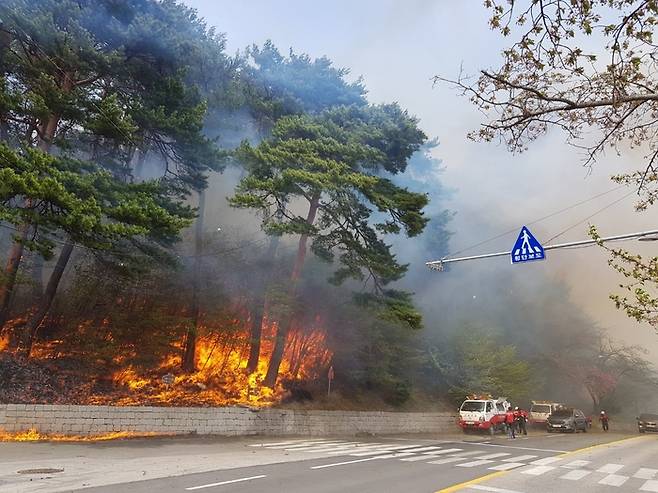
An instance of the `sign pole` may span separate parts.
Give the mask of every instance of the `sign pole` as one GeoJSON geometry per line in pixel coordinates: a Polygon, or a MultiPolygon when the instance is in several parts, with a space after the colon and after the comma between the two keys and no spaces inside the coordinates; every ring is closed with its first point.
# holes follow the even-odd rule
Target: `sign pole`
{"type": "Polygon", "coordinates": [[[328,390],[327,395],[330,396],[331,392],[331,385],[335,375],[334,372],[333,366],[330,366],[329,370],[328,371],[328,390]]]}

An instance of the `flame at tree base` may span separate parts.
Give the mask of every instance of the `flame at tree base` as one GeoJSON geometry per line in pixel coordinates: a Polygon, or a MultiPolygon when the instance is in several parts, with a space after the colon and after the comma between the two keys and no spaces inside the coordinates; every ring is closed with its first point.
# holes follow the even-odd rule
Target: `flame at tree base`
{"type": "MultiPolygon", "coordinates": [[[[257,368],[251,373],[247,371],[250,348],[249,317],[243,316],[198,328],[195,356],[196,372],[183,372],[181,363],[183,350],[181,331],[171,332],[169,342],[143,340],[135,343],[115,339],[109,321],[104,320],[102,327],[94,327],[91,321],[80,324],[73,336],[70,331],[61,337],[35,343],[28,360],[14,356],[8,351],[0,352],[0,371],[11,376],[0,395],[0,402],[15,403],[44,403],[134,406],[141,405],[172,406],[221,406],[240,405],[252,407],[266,407],[278,404],[290,392],[299,392],[301,387],[311,387],[327,374],[333,354],[327,347],[325,331],[319,319],[309,327],[293,327],[288,334],[275,388],[263,385],[273,351],[278,325],[270,322],[263,324],[257,368]]],[[[0,341],[5,348],[9,341],[7,334],[0,341]]]]}
{"type": "Polygon", "coordinates": [[[166,356],[158,368],[152,371],[141,372],[131,365],[126,366],[113,374],[112,381],[120,391],[93,395],[88,400],[89,404],[141,405],[210,406],[245,405],[257,407],[267,407],[280,402],[289,388],[297,382],[317,380],[329,366],[333,354],[326,348],[326,335],[323,329],[302,330],[298,329],[289,332],[279,372],[279,377],[274,388],[265,387],[262,383],[266,374],[273,349],[276,332],[276,324],[268,324],[263,327],[259,360],[256,370],[250,374],[246,369],[249,351],[249,332],[241,321],[235,320],[233,330],[212,333],[199,337],[196,344],[196,373],[181,373],[181,345],[174,347],[174,352],[166,356]]]}

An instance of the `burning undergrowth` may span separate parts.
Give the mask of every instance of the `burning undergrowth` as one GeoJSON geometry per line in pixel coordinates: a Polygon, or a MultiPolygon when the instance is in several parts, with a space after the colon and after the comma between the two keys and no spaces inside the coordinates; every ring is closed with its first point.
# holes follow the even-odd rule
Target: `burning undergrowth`
{"type": "Polygon", "coordinates": [[[122,431],[95,435],[83,436],[41,433],[34,429],[31,429],[26,431],[11,433],[0,431],[0,442],[29,442],[52,441],[79,442],[91,442],[130,439],[159,437],[166,436],[172,436],[174,435],[166,434],[122,431]]]}
{"type": "Polygon", "coordinates": [[[263,384],[274,347],[277,324],[263,323],[258,364],[253,372],[246,371],[251,341],[247,323],[236,318],[220,331],[201,327],[196,342],[195,361],[196,371],[186,372],[181,371],[183,348],[180,341],[170,343],[156,364],[149,366],[140,363],[138,347],[125,347],[108,361],[75,351],[61,340],[35,343],[28,360],[10,355],[7,350],[0,358],[0,401],[15,403],[61,403],[106,405],[211,406],[242,405],[265,407],[275,405],[298,388],[310,385],[324,375],[333,356],[326,343],[326,334],[319,320],[310,328],[295,328],[288,333],[277,384],[272,388],[263,384]],[[89,366],[89,361],[97,361],[94,367],[89,366]]]}

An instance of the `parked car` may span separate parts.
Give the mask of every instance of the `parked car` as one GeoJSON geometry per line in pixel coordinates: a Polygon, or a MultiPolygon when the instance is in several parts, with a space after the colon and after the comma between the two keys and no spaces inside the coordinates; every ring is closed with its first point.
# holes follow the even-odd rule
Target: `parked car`
{"type": "Polygon", "coordinates": [[[580,430],[587,433],[588,427],[587,417],[581,410],[568,408],[566,409],[559,409],[552,412],[547,421],[547,431],[550,433],[556,431],[566,431],[575,433],[580,430]]]}
{"type": "Polygon", "coordinates": [[[638,425],[638,429],[640,433],[644,433],[647,431],[658,432],[658,414],[641,414],[637,419],[638,425]]]}

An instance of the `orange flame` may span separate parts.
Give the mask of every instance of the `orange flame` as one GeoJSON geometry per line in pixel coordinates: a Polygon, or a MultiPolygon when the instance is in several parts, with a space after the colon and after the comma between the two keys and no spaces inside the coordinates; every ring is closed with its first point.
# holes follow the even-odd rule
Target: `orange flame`
{"type": "Polygon", "coordinates": [[[6,332],[4,335],[0,335],[0,351],[3,351],[9,347],[9,336],[6,332]]]}
{"type": "MultiPolygon", "coordinates": [[[[115,384],[129,390],[130,394],[119,396],[98,395],[90,398],[90,403],[97,404],[111,403],[120,405],[157,404],[196,405],[248,405],[258,407],[270,406],[280,401],[285,394],[284,382],[313,380],[321,376],[330,363],[333,354],[327,348],[325,331],[321,328],[306,330],[299,328],[291,331],[288,335],[283,358],[280,366],[278,384],[274,389],[262,385],[273,349],[277,328],[276,323],[268,323],[263,325],[260,356],[257,369],[251,375],[246,372],[249,350],[249,331],[246,323],[240,320],[233,320],[230,327],[223,327],[221,332],[211,332],[197,339],[196,358],[197,372],[190,374],[180,373],[181,359],[181,346],[174,348],[177,352],[166,355],[157,369],[147,373],[141,373],[132,366],[126,366],[114,374],[112,379],[115,384]],[[165,382],[163,376],[171,373],[171,381],[165,382]]],[[[121,365],[123,358],[117,357],[114,361],[121,365]]]]}
{"type": "Polygon", "coordinates": [[[34,429],[30,429],[22,432],[10,433],[0,430],[0,442],[24,442],[47,441],[64,441],[68,442],[89,441],[103,441],[132,438],[141,438],[157,436],[172,436],[169,434],[159,434],[151,432],[131,432],[123,431],[104,434],[85,436],[66,435],[54,434],[43,434],[34,429]]]}

